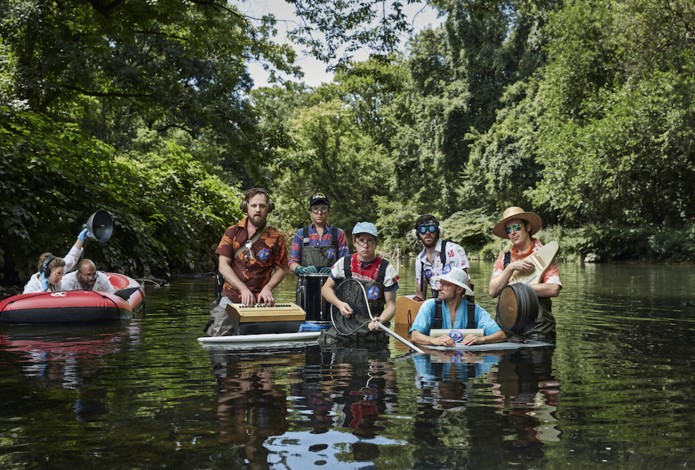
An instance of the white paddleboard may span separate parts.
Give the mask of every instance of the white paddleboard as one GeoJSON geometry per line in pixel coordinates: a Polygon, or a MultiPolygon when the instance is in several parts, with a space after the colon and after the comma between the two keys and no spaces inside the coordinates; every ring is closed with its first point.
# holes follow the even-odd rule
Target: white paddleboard
{"type": "Polygon", "coordinates": [[[260,335],[217,336],[205,336],[198,338],[198,342],[205,346],[210,346],[221,347],[227,349],[235,349],[239,348],[248,349],[275,348],[283,348],[300,347],[314,344],[318,344],[316,340],[322,332],[316,331],[306,331],[308,332],[290,333],[272,333],[260,335]]]}
{"type": "Polygon", "coordinates": [[[552,241],[542,247],[536,252],[524,259],[531,261],[535,268],[533,272],[526,274],[515,272],[510,279],[510,282],[517,282],[527,284],[535,284],[539,283],[542,275],[553,261],[557,253],[559,247],[557,241],[552,241]]]}

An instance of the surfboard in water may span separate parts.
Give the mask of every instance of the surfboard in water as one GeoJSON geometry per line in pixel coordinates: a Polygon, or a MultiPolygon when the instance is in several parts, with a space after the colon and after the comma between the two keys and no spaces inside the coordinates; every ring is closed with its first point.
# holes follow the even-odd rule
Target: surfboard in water
{"type": "Polygon", "coordinates": [[[526,259],[532,262],[535,268],[533,272],[526,274],[515,272],[510,279],[510,282],[517,282],[527,284],[535,284],[539,283],[542,275],[552,262],[556,255],[559,247],[558,243],[556,241],[552,241],[542,247],[536,252],[528,256],[526,259]]]}

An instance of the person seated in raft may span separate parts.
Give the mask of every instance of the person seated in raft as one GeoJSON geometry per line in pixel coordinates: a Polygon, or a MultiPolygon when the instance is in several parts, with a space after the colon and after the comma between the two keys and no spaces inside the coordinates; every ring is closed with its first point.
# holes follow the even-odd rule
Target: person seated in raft
{"type": "MultiPolygon", "coordinates": [[[[526,274],[533,272],[535,268],[534,264],[526,258],[540,249],[543,245],[539,240],[533,237],[542,227],[542,218],[534,212],[526,212],[521,207],[512,206],[504,210],[501,220],[493,227],[492,233],[505,240],[510,240],[512,244],[511,249],[500,254],[495,263],[489,284],[489,295],[493,298],[497,298],[509,283],[512,276],[515,272],[526,274]]],[[[535,325],[521,335],[524,339],[545,340],[553,340],[555,335],[555,320],[552,314],[552,305],[551,298],[558,296],[562,286],[557,258],[550,265],[544,272],[539,283],[529,285],[538,297],[539,303],[539,310],[535,320],[535,325]]]]}
{"type": "Polygon", "coordinates": [[[326,274],[330,273],[330,268],[337,260],[350,254],[346,236],[343,230],[329,224],[328,220],[330,209],[330,204],[328,198],[320,192],[312,195],[309,201],[309,212],[312,223],[298,230],[294,235],[290,249],[288,268],[298,276],[303,274],[322,273],[326,274]]]}
{"type": "Polygon", "coordinates": [[[458,267],[468,272],[469,264],[465,250],[458,244],[440,238],[441,232],[438,220],[432,214],[423,214],[418,217],[415,223],[416,236],[423,246],[423,250],[417,255],[415,265],[415,273],[416,293],[413,299],[417,301],[422,301],[427,298],[427,286],[431,286],[432,298],[438,298],[436,285],[433,277],[448,273],[451,268],[458,267]]]}
{"type": "Polygon", "coordinates": [[[67,255],[63,258],[54,256],[49,252],[44,253],[39,257],[38,266],[38,272],[31,276],[24,288],[23,293],[44,292],[52,291],[53,292],[62,290],[62,285],[61,280],[65,272],[69,271],[73,268],[83,252],[83,247],[86,239],[92,236],[88,229],[84,228],[79,234],[75,243],[67,255]]]}
{"type": "Polygon", "coordinates": [[[78,269],[65,275],[62,280],[62,291],[85,290],[96,291],[112,293],[116,291],[106,275],[102,272],[97,271],[95,265],[91,259],[82,259],[78,264],[78,269]]]}
{"type": "Polygon", "coordinates": [[[275,208],[267,190],[260,188],[252,188],[246,192],[240,207],[245,216],[240,222],[227,228],[216,250],[219,256],[218,270],[225,280],[219,305],[223,309],[230,303],[241,303],[245,305],[252,305],[258,303],[274,305],[275,301],[272,290],[280,284],[285,275],[285,267],[287,263],[286,238],[279,230],[266,224],[268,215],[275,208]]]}
{"type": "Polygon", "coordinates": [[[369,330],[375,334],[384,334],[377,323],[387,324],[393,317],[396,311],[396,292],[399,287],[398,282],[399,276],[394,266],[387,260],[377,255],[378,233],[376,226],[369,222],[359,222],[353,227],[352,238],[356,253],[339,259],[331,268],[330,276],[325,282],[321,291],[323,297],[340,311],[341,315],[349,318],[353,312],[352,306],[338,298],[334,290],[339,281],[352,278],[363,284],[369,297],[368,301],[371,313],[374,318],[368,325],[369,330]]]}
{"type": "Polygon", "coordinates": [[[430,335],[431,329],[483,329],[483,337],[470,334],[461,339],[460,345],[488,344],[506,341],[506,335],[487,311],[477,304],[470,311],[472,321],[469,321],[469,300],[463,296],[473,296],[468,275],[462,268],[452,268],[449,272],[435,278],[438,283],[438,300],[430,299],[423,303],[410,329],[412,342],[428,345],[451,347],[455,346],[456,341],[448,335],[444,335],[436,337],[430,335]]]}

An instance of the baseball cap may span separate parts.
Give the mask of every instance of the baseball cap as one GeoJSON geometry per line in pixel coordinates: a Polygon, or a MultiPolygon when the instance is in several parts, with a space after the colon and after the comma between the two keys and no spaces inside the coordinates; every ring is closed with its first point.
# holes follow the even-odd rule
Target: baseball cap
{"type": "Polygon", "coordinates": [[[352,236],[356,236],[357,234],[366,233],[378,238],[378,232],[376,227],[373,223],[369,222],[358,222],[354,227],[352,231],[352,236]]]}
{"type": "Polygon", "coordinates": [[[324,204],[330,207],[330,204],[328,199],[323,193],[317,192],[312,195],[309,202],[309,207],[320,204],[324,204]]]}

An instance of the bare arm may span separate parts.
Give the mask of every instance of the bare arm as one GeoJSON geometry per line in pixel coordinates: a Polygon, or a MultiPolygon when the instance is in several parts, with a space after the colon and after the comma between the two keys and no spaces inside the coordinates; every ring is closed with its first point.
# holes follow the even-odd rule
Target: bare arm
{"type": "Polygon", "coordinates": [[[506,341],[507,338],[505,332],[500,330],[488,336],[484,336],[468,335],[462,340],[462,345],[488,344],[501,342],[506,341]]]}
{"type": "Polygon", "coordinates": [[[353,311],[351,307],[348,303],[341,301],[336,295],[334,290],[335,284],[333,278],[329,277],[325,282],[321,290],[321,293],[324,299],[336,307],[340,311],[342,315],[348,317],[352,315],[353,311]]]}
{"type": "Polygon", "coordinates": [[[544,283],[530,285],[534,290],[539,298],[554,297],[558,297],[562,286],[558,284],[544,283]]]}
{"type": "Polygon", "coordinates": [[[369,329],[373,331],[379,329],[378,323],[385,323],[391,320],[395,316],[396,310],[396,291],[388,291],[384,293],[386,303],[385,308],[379,316],[375,317],[369,325],[369,329]]]}
{"type": "Polygon", "coordinates": [[[502,291],[507,285],[511,277],[516,270],[522,273],[527,273],[532,272],[535,268],[532,262],[529,260],[523,259],[525,260],[519,260],[511,263],[504,269],[500,275],[494,278],[491,278],[489,285],[489,293],[490,297],[495,298],[499,296],[502,291]]]}
{"type": "Polygon", "coordinates": [[[414,343],[436,346],[454,347],[455,343],[453,339],[447,335],[444,335],[437,337],[426,335],[414,329],[411,334],[411,338],[414,343]]]}

